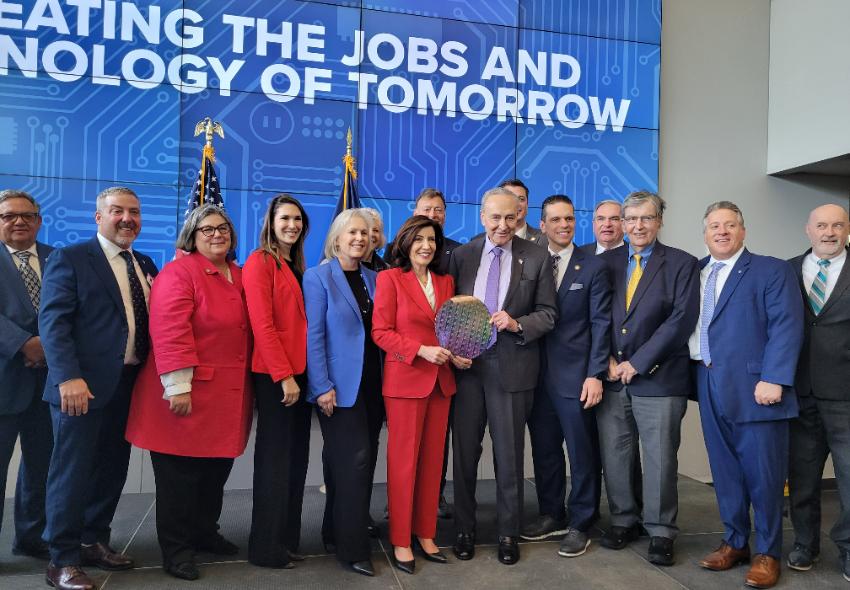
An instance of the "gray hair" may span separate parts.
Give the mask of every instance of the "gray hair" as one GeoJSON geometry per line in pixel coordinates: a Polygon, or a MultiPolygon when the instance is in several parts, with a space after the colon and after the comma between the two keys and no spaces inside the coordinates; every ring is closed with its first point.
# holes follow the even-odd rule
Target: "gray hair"
{"type": "Polygon", "coordinates": [[[481,202],[481,211],[483,211],[485,207],[488,200],[492,197],[498,195],[508,196],[516,200],[519,206],[519,197],[515,194],[506,188],[501,187],[497,187],[486,191],[482,197],[481,202]]]}
{"type": "Polygon", "coordinates": [[[365,207],[363,210],[372,217],[372,227],[379,226],[381,229],[381,234],[378,243],[375,247],[376,250],[384,247],[387,241],[386,236],[383,230],[384,228],[384,223],[381,214],[377,209],[365,207]]]}
{"type": "MultiPolygon", "coordinates": [[[[373,225],[372,216],[362,208],[343,210],[333,221],[329,229],[324,243],[323,254],[325,259],[330,260],[338,257],[338,247],[336,242],[339,237],[355,217],[361,219],[366,223],[368,232],[370,233],[373,225]]],[[[369,250],[367,249],[366,256],[368,256],[369,250]]]]}
{"type": "Polygon", "coordinates": [[[653,203],[659,221],[663,218],[663,214],[666,208],[666,204],[664,200],[655,193],[645,190],[639,190],[631,193],[625,198],[621,209],[624,213],[627,208],[640,206],[647,202],[653,203]]]}
{"type": "Polygon", "coordinates": [[[98,194],[96,198],[96,210],[101,211],[105,203],[107,197],[118,194],[128,194],[136,198],[137,201],[140,201],[138,195],[130,188],[118,186],[113,186],[105,189],[98,194]]]}
{"type": "Polygon", "coordinates": [[[11,199],[24,199],[30,202],[36,208],[36,213],[40,215],[40,206],[32,196],[26,192],[14,189],[7,189],[0,191],[0,204],[11,199]]]}
{"type": "Polygon", "coordinates": [[[712,212],[723,209],[724,210],[729,210],[735,213],[738,221],[741,227],[745,227],[743,214],[737,205],[730,201],[717,201],[717,202],[710,204],[707,208],[703,217],[703,230],[707,229],[707,218],[712,212]]]}
{"type": "Polygon", "coordinates": [[[606,199],[599,202],[595,205],[594,212],[594,216],[600,207],[609,204],[614,205],[621,209],[622,214],[623,203],[613,199],[606,199]]]}
{"type": "Polygon", "coordinates": [[[185,220],[175,245],[175,248],[189,252],[193,252],[197,250],[195,237],[198,229],[204,219],[212,215],[220,215],[225,221],[230,228],[231,251],[235,251],[237,246],[237,238],[234,225],[231,219],[222,207],[212,204],[204,204],[194,209],[185,220]]]}

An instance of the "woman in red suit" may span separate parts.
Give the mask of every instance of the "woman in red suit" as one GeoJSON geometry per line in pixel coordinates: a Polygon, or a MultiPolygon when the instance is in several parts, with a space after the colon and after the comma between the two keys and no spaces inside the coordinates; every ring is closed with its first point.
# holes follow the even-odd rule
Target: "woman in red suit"
{"type": "Polygon", "coordinates": [[[257,411],[253,483],[253,507],[248,559],[254,565],[277,568],[291,568],[293,560],[302,560],[297,552],[300,540],[301,516],[310,442],[311,407],[304,399],[306,392],[306,345],[307,323],[301,285],[304,268],[303,246],[309,225],[306,213],[299,201],[287,194],[279,194],[270,201],[261,232],[261,246],[249,256],[243,268],[244,286],[254,339],[252,372],[257,411]]]}
{"type": "Polygon", "coordinates": [[[439,258],[443,248],[442,229],[438,223],[423,216],[414,216],[407,220],[396,236],[391,254],[394,268],[380,273],[377,279],[372,334],[375,343],[385,351],[383,391],[388,424],[388,486],[390,541],[394,547],[394,562],[397,568],[408,573],[414,573],[415,563],[411,547],[411,535],[415,534],[420,548],[427,560],[445,564],[446,558],[434,544],[444,446],[451,397],[456,389],[451,364],[466,369],[472,362],[453,355],[446,349],[439,346],[435,333],[436,310],[455,293],[452,276],[438,274],[439,258]]]}
{"type": "Polygon", "coordinates": [[[135,384],[126,433],[127,441],[150,452],[156,483],[156,525],[165,571],[176,577],[193,580],[200,577],[194,559],[196,551],[230,555],[238,553],[238,548],[219,534],[217,522],[221,514],[224,485],[232,468],[234,458],[244,453],[253,415],[249,373],[251,334],[239,267],[228,259],[237,242],[232,223],[223,210],[211,204],[196,208],[186,221],[175,245],[189,254],[167,264],[154,281],[151,292],[149,321],[152,351],[135,384]]]}

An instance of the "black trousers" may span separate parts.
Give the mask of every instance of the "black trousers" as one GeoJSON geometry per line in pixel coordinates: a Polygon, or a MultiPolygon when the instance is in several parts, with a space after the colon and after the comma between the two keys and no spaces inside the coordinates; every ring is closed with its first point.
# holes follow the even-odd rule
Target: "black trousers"
{"type": "Polygon", "coordinates": [[[255,373],[253,379],[257,413],[253,483],[253,505],[248,560],[255,565],[279,567],[289,562],[288,551],[297,552],[300,540],[302,510],[305,482],[308,465],[311,418],[311,407],[304,399],[307,387],[305,375],[294,376],[302,392],[301,399],[289,408],[282,404],[283,394],[280,382],[273,382],[269,374],[255,373]]]}
{"type": "Polygon", "coordinates": [[[383,400],[379,388],[362,388],[355,403],[351,408],[337,407],[329,418],[317,409],[324,442],[322,455],[326,496],[326,501],[322,531],[322,537],[325,544],[336,544],[337,558],[345,563],[370,559],[371,547],[367,529],[370,522],[369,511],[379,438],[384,416],[383,400]]]}
{"type": "Polygon", "coordinates": [[[156,522],[158,539],[165,565],[182,563],[194,559],[195,548],[205,540],[218,535],[218,521],[222,508],[224,486],[228,478],[234,462],[233,458],[200,458],[171,455],[150,451],[156,485],[156,522]]]}

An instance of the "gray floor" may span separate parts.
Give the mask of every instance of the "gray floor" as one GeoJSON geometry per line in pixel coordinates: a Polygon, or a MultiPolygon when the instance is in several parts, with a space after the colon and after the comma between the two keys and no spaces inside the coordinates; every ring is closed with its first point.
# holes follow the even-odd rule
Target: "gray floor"
{"type": "MultiPolygon", "coordinates": [[[[510,567],[499,564],[495,557],[494,488],[492,480],[479,483],[479,545],[475,560],[460,563],[452,557],[449,565],[426,563],[420,557],[413,577],[396,571],[389,564],[387,538],[374,542],[375,578],[366,578],[341,569],[334,557],[324,554],[318,534],[325,497],[312,487],[305,496],[304,533],[301,551],[309,557],[292,570],[272,570],[253,567],[244,560],[250,519],[251,495],[249,491],[227,492],[221,524],[223,534],[244,549],[238,557],[224,561],[209,555],[199,555],[202,579],[197,582],[183,582],[166,575],[161,569],[154,523],[154,502],[151,494],[134,494],[123,497],[114,522],[113,546],[135,556],[139,567],[131,571],[109,574],[93,569],[88,572],[107,590],[135,589],[239,588],[243,590],[287,587],[355,590],[359,588],[461,588],[465,590],[503,588],[592,588],[648,590],[675,588],[710,589],[743,587],[744,566],[720,574],[700,569],[695,562],[719,543],[721,527],[712,488],[687,478],[679,479],[681,535],[676,545],[677,564],[669,568],[657,568],[643,559],[649,542],[644,538],[621,552],[607,550],[594,543],[583,557],[568,559],[557,557],[558,542],[524,543],[520,563],[510,567]]],[[[0,543],[0,590],[46,589],[43,575],[45,562],[11,555],[11,501],[7,501],[0,543]]],[[[822,560],[807,574],[784,569],[778,588],[850,588],[838,569],[838,551],[824,534],[822,560]]],[[[827,490],[824,494],[824,523],[831,523],[838,510],[837,493],[827,490]]],[[[450,547],[453,538],[451,522],[441,521],[438,536],[440,546],[450,547]]],[[[380,517],[385,500],[385,487],[376,485],[373,501],[373,516],[380,517]]],[[[534,516],[536,503],[533,481],[526,482],[526,515],[534,516]]],[[[594,542],[607,525],[605,512],[593,534],[594,542]]],[[[785,533],[786,555],[791,542],[790,533],[785,533]]]]}

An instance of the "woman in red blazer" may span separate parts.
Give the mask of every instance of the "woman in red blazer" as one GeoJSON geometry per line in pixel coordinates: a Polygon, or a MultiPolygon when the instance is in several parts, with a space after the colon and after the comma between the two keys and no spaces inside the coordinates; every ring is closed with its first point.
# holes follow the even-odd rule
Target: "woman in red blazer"
{"type": "Polygon", "coordinates": [[[468,368],[472,361],[453,356],[447,349],[440,347],[435,334],[436,310],[455,293],[452,276],[438,274],[439,258],[443,248],[443,237],[440,225],[424,216],[415,216],[406,221],[396,236],[391,254],[394,268],[380,273],[377,279],[372,334],[374,342],[385,351],[383,390],[388,426],[388,486],[390,541],[394,547],[394,564],[402,571],[413,573],[415,566],[411,545],[411,533],[415,534],[426,559],[445,564],[446,558],[434,544],[445,438],[451,397],[456,389],[451,363],[460,368],[468,368]]]}
{"type": "Polygon", "coordinates": [[[253,507],[248,562],[262,567],[291,568],[293,560],[301,560],[297,553],[300,540],[302,506],[309,454],[311,407],[304,399],[306,392],[306,343],[307,325],[301,282],[304,269],[303,245],[309,226],[307,214],[299,201],[287,194],[279,194],[270,201],[261,232],[260,247],[249,256],[243,270],[246,297],[254,339],[252,370],[257,412],[253,484],[253,507]]]}
{"type": "Polygon", "coordinates": [[[235,458],[245,451],[252,418],[252,400],[249,376],[251,334],[243,290],[241,269],[227,258],[237,242],[233,226],[224,211],[211,204],[195,209],[182,228],[176,247],[190,253],[166,265],[152,283],[149,324],[152,351],[134,386],[126,433],[127,441],[150,452],[156,483],[156,527],[166,572],[181,579],[197,579],[199,575],[194,559],[196,550],[227,555],[238,554],[238,547],[217,533],[224,488],[235,458]]]}

